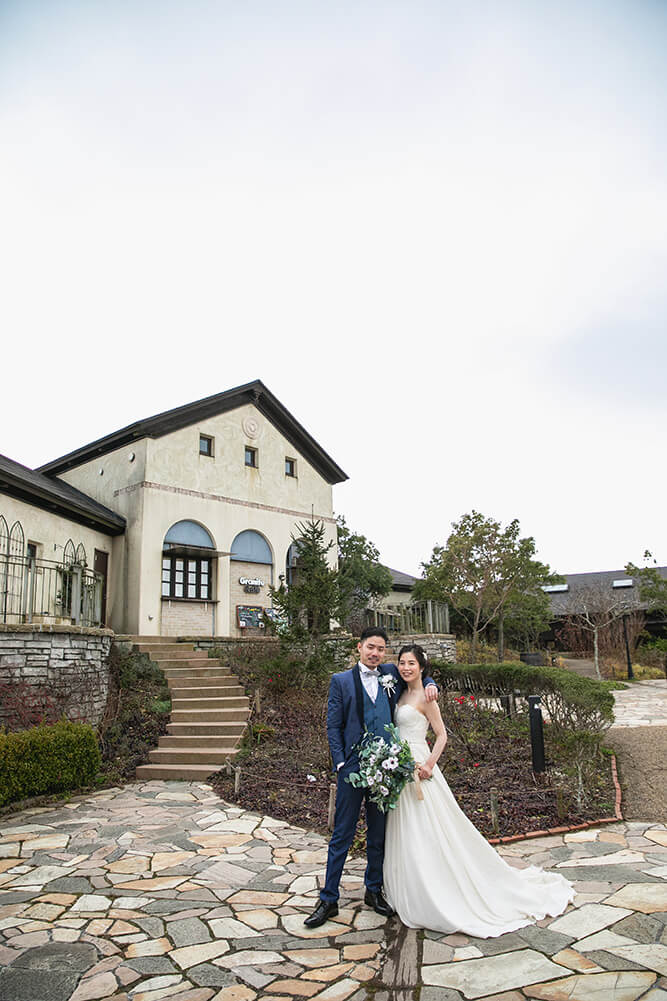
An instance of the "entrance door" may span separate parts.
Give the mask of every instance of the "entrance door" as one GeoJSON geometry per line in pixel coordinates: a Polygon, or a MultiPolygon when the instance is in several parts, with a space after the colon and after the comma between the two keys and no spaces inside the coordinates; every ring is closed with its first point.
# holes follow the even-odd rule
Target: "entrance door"
{"type": "Polygon", "coordinates": [[[94,564],[93,568],[95,572],[101,575],[103,579],[102,589],[101,610],[101,614],[100,618],[102,627],[106,624],[107,588],[108,564],[108,553],[95,549],[94,554],[94,564]]]}

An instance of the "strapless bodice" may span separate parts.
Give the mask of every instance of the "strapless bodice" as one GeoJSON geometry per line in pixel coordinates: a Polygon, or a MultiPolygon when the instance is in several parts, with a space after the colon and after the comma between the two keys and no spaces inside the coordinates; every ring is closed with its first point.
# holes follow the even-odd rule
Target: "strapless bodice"
{"type": "Polygon", "coordinates": [[[406,740],[411,744],[423,744],[425,740],[428,727],[428,721],[424,714],[409,704],[404,704],[397,707],[395,711],[395,722],[398,727],[401,739],[406,740]]]}

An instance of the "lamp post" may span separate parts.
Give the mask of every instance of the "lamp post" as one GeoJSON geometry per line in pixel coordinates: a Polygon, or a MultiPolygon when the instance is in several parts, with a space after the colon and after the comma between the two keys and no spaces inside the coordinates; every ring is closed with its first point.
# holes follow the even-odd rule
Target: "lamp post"
{"type": "Polygon", "coordinates": [[[633,680],[634,676],[627,632],[627,613],[625,613],[622,618],[627,665],[627,674],[628,680],[633,680]]]}

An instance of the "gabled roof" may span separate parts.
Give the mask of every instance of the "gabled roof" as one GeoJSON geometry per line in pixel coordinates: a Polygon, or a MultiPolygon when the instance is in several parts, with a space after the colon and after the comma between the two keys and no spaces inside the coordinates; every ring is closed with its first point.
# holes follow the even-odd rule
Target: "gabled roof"
{"type": "Polygon", "coordinates": [[[0,454],[0,492],[27,502],[35,506],[61,515],[80,524],[86,525],[113,536],[122,534],[125,530],[126,524],[125,518],[109,509],[68,484],[54,477],[47,477],[38,471],[34,471],[0,454]]]}
{"type": "Polygon", "coordinates": [[[347,475],[321,447],[259,379],[247,384],[162,413],[139,421],[39,467],[40,472],[52,477],[145,437],[158,438],[206,419],[248,404],[254,405],[312,465],[328,483],[334,484],[348,479],[347,475]]]}

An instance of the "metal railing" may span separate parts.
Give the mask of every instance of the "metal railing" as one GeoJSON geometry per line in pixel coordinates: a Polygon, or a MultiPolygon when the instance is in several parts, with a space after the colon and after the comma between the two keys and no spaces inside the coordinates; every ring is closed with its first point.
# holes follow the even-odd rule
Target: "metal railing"
{"type": "Polygon", "coordinates": [[[102,620],[103,576],[78,563],[67,564],[24,556],[0,555],[0,622],[11,624],[42,622],[56,622],[93,627],[101,626],[102,620]]]}
{"type": "Polygon", "coordinates": [[[381,626],[389,633],[414,634],[449,633],[449,606],[445,603],[428,600],[411,604],[400,605],[385,605],[378,609],[367,609],[366,614],[366,625],[381,626]]]}

